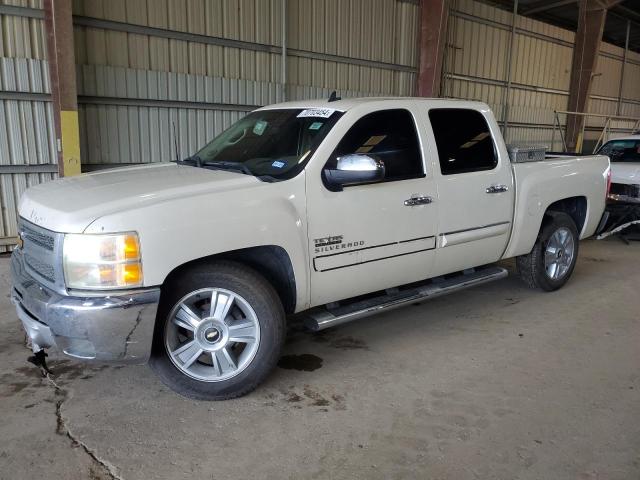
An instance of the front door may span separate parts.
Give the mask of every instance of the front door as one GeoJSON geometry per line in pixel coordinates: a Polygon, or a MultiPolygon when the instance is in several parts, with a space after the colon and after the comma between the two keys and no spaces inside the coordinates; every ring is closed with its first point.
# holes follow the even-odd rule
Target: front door
{"type": "Polygon", "coordinates": [[[512,173],[507,155],[498,155],[498,147],[494,140],[494,135],[500,135],[495,122],[490,126],[482,112],[473,109],[451,108],[436,108],[429,110],[429,120],[437,149],[439,172],[437,179],[440,208],[439,212],[437,241],[438,247],[434,269],[434,275],[444,274],[497,261],[503,254],[509,239],[514,205],[514,193],[512,173]]]}
{"type": "MultiPolygon", "coordinates": [[[[359,153],[369,155],[383,162],[386,170],[384,181],[363,185],[345,186],[342,191],[331,191],[320,178],[307,177],[307,197],[312,306],[397,286],[430,277],[436,244],[436,228],[438,204],[433,172],[425,171],[422,151],[413,113],[409,104],[407,108],[377,111],[356,117],[346,128],[347,132],[339,142],[324,167],[335,165],[339,156],[359,153]]],[[[317,169],[311,175],[322,175],[317,169]]]]}

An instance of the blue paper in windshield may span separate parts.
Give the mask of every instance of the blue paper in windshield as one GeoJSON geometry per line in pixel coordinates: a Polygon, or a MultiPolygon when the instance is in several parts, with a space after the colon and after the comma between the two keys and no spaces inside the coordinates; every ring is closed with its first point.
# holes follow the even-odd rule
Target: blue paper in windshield
{"type": "Polygon", "coordinates": [[[282,161],[277,160],[272,163],[272,167],[279,168],[283,168],[286,164],[286,163],[282,161]]]}
{"type": "Polygon", "coordinates": [[[259,136],[261,136],[264,132],[268,124],[266,121],[258,120],[255,124],[253,129],[253,133],[259,136]]]}
{"type": "Polygon", "coordinates": [[[309,130],[317,130],[321,128],[323,124],[322,122],[314,122],[309,126],[309,130]]]}

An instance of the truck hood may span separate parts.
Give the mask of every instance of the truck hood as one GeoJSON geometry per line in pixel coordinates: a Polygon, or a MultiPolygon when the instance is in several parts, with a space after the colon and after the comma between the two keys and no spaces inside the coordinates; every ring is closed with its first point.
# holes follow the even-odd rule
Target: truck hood
{"type": "Polygon", "coordinates": [[[612,183],[627,184],[640,184],[640,163],[632,162],[612,162],[611,165],[612,179],[612,183]]]}
{"type": "Polygon", "coordinates": [[[28,221],[53,231],[68,233],[81,233],[95,220],[105,215],[175,198],[182,198],[200,194],[261,185],[261,181],[254,177],[234,172],[206,169],[170,163],[157,164],[105,170],[73,177],[68,177],[29,188],[22,196],[19,206],[19,215],[28,221]]]}

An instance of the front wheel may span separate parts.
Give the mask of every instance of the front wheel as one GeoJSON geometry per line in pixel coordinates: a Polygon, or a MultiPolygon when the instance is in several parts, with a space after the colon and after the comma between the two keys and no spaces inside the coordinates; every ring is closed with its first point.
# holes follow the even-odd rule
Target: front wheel
{"type": "Polygon", "coordinates": [[[573,272],[578,256],[579,238],[577,228],[574,221],[569,215],[559,212],[550,212],[543,226],[532,250],[529,254],[517,257],[516,264],[520,276],[525,283],[532,288],[539,288],[546,291],[552,291],[561,288],[568,280],[573,272]]]}
{"type": "Polygon", "coordinates": [[[278,360],[284,339],[285,329],[285,317],[282,305],[272,286],[256,272],[238,263],[220,261],[190,269],[167,286],[160,305],[152,355],[150,364],[164,383],[178,393],[191,398],[209,400],[220,400],[234,398],[248,393],[264,380],[278,360]]]}

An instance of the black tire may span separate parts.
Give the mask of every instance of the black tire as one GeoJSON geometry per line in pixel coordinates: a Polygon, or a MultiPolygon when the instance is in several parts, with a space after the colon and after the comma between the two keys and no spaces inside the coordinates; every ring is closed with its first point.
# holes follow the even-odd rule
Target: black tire
{"type": "Polygon", "coordinates": [[[240,263],[221,260],[193,267],[185,271],[163,288],[157,316],[152,352],[149,364],[165,385],[183,396],[200,400],[225,400],[242,396],[252,391],[265,379],[275,366],[280,356],[285,337],[286,318],[282,304],[275,290],[260,274],[240,263]],[[170,357],[165,346],[165,330],[174,307],[185,295],[204,288],[222,288],[242,296],[249,304],[256,314],[260,327],[260,338],[257,352],[248,365],[237,375],[229,379],[215,382],[194,379],[176,367],[170,357]]]}
{"type": "Polygon", "coordinates": [[[535,244],[532,250],[529,254],[516,257],[517,268],[520,278],[531,288],[541,289],[545,291],[553,291],[559,289],[568,281],[572,274],[577,260],[579,247],[579,235],[574,220],[568,215],[561,212],[548,212],[545,216],[541,229],[535,244]],[[547,246],[549,241],[554,233],[561,228],[567,229],[573,237],[574,253],[568,269],[560,278],[554,279],[547,272],[544,259],[547,246]]]}

